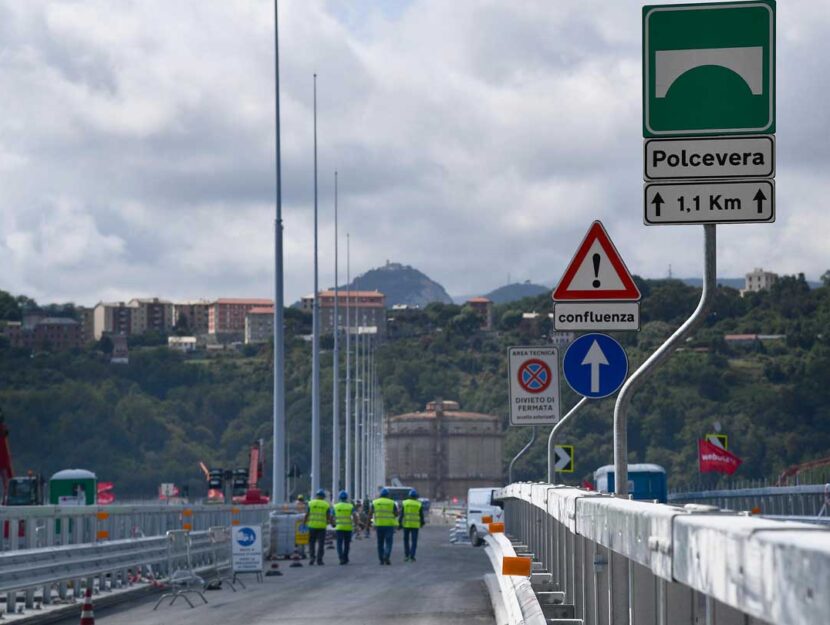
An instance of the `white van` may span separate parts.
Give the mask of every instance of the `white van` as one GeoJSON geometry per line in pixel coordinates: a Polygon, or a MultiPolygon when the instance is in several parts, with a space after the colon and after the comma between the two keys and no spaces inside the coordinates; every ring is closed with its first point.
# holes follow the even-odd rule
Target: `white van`
{"type": "Polygon", "coordinates": [[[473,488],[468,490],[467,497],[467,531],[473,546],[477,547],[483,544],[482,536],[488,533],[487,523],[482,521],[482,517],[491,517],[491,522],[502,522],[504,514],[501,502],[494,501],[493,496],[498,487],[488,487],[486,488],[473,488]]]}

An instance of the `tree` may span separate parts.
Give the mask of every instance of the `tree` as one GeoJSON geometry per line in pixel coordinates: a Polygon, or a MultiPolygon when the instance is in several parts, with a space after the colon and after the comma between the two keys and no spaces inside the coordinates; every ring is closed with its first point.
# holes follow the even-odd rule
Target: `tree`
{"type": "Polygon", "coordinates": [[[19,321],[21,318],[21,314],[20,307],[16,299],[12,295],[5,291],[0,290],[0,319],[4,320],[19,321]]]}

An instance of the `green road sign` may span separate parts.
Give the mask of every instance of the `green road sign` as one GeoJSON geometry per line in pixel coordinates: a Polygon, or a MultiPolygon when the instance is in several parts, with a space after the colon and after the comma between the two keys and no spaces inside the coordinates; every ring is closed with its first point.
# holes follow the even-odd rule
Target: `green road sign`
{"type": "Polygon", "coordinates": [[[775,132],[775,0],[667,5],[643,7],[643,137],[724,135],[733,134],[771,134],[775,132]]]}

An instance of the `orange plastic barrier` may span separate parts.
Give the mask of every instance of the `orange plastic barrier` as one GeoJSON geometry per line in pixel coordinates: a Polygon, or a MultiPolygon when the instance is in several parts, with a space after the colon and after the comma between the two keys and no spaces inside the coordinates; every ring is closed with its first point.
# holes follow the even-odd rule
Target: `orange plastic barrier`
{"type": "Polygon", "coordinates": [[[503,559],[502,574],[504,575],[529,577],[531,575],[532,561],[531,557],[509,557],[505,556],[503,559]]]}
{"type": "Polygon", "coordinates": [[[482,522],[488,524],[492,523],[493,521],[493,519],[491,515],[484,515],[486,516],[482,516],[482,522]]]}
{"type": "Polygon", "coordinates": [[[505,529],[505,526],[503,522],[499,522],[497,523],[489,523],[488,529],[491,534],[498,533],[504,533],[505,529]]]}

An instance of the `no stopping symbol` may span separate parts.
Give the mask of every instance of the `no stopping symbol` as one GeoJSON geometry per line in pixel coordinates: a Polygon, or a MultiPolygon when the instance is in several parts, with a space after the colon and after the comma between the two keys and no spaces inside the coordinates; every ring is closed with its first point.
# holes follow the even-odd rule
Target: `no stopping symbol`
{"type": "Polygon", "coordinates": [[[521,364],[517,373],[518,382],[522,389],[529,393],[535,394],[544,392],[550,385],[553,377],[550,368],[544,361],[537,359],[530,359],[521,364]]]}

